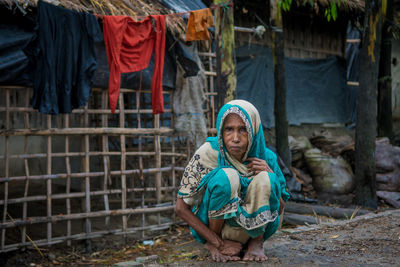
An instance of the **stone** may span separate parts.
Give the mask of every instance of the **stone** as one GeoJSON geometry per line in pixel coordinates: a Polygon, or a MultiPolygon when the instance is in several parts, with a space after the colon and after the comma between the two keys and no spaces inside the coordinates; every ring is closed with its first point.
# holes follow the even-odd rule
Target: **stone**
{"type": "Polygon", "coordinates": [[[392,146],[390,143],[388,138],[381,138],[376,140],[376,152],[375,156],[376,164],[376,175],[377,191],[400,192],[400,147],[392,146]]]}
{"type": "Polygon", "coordinates": [[[141,263],[134,261],[125,261],[127,262],[122,262],[116,263],[111,266],[116,267],[140,267],[138,266],[142,267],[144,266],[143,263],[141,263]]]}
{"type": "Polygon", "coordinates": [[[149,256],[141,257],[137,257],[136,260],[136,262],[145,263],[153,262],[157,260],[158,260],[158,256],[156,255],[151,255],[149,256]]]}

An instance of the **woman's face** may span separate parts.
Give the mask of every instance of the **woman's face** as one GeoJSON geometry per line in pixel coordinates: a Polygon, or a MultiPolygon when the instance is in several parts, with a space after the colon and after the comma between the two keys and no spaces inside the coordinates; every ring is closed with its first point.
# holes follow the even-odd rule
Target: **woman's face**
{"type": "Polygon", "coordinates": [[[244,155],[247,149],[248,143],[248,133],[245,124],[238,114],[230,113],[226,118],[224,122],[223,131],[223,140],[226,148],[230,155],[236,159],[241,162],[244,155]]]}

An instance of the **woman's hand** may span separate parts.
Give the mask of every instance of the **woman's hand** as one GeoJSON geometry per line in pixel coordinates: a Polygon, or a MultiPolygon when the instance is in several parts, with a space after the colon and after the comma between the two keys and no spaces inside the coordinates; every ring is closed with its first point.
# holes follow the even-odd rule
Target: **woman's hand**
{"type": "Polygon", "coordinates": [[[265,171],[273,173],[273,172],[268,165],[265,160],[260,159],[253,157],[254,158],[250,158],[246,159],[250,162],[247,166],[249,170],[254,172],[255,174],[256,175],[262,171],[265,171]]]}

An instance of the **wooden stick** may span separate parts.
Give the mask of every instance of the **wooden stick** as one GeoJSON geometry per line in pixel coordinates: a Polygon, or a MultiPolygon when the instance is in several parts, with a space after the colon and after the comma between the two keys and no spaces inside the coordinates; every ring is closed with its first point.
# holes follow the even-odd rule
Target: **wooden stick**
{"type": "MultiPolygon", "coordinates": [[[[51,156],[52,150],[52,136],[47,136],[47,174],[50,175],[52,174],[52,154],[51,156]]],[[[52,201],[51,197],[52,193],[52,183],[51,179],[48,178],[46,182],[47,184],[47,216],[50,217],[52,216],[52,201]]],[[[52,226],[51,222],[47,222],[47,241],[51,243],[52,233],[52,226]]],[[[47,127],[51,129],[51,115],[47,115],[47,127]]]]}
{"type": "MultiPolygon", "coordinates": [[[[66,194],[70,194],[71,184],[71,167],[70,160],[69,156],[67,156],[65,158],[66,170],[67,174],[66,189],[66,194]]],[[[66,199],[66,208],[67,214],[71,214],[71,206],[70,199],[68,196],[66,199]]],[[[65,136],[65,154],[67,154],[68,155],[69,151],[69,136],[65,136]]],[[[64,118],[65,128],[69,128],[69,121],[70,115],[65,113],[64,118]]],[[[71,222],[69,219],[67,222],[67,236],[71,236],[71,222]]],[[[67,246],[71,246],[71,242],[69,239],[67,242],[67,246]]]]}
{"type": "MultiPolygon", "coordinates": [[[[126,170],[126,151],[125,136],[121,134],[120,138],[121,152],[121,159],[120,157],[121,163],[121,170],[122,172],[126,170]]],[[[121,209],[126,209],[126,200],[127,196],[126,187],[126,175],[122,174],[121,177],[121,192],[122,190],[121,199],[121,209]]],[[[125,123],[124,102],[124,97],[123,93],[120,93],[119,98],[119,103],[120,117],[119,115],[120,128],[124,128],[125,127],[125,123]]],[[[124,214],[124,216],[122,216],[122,231],[125,232],[127,228],[127,218],[124,214]]]]}
{"type": "MultiPolygon", "coordinates": [[[[29,168],[28,159],[24,159],[24,163],[25,173],[27,178],[25,182],[24,195],[25,200],[27,196],[28,195],[29,185],[29,175],[30,173],[29,168]]],[[[24,115],[24,124],[25,128],[30,128],[29,118],[29,114],[27,111],[24,115]]],[[[23,203],[23,207],[22,216],[23,220],[26,220],[27,216],[27,202],[25,201],[23,203]]],[[[22,243],[26,243],[26,229],[25,225],[22,229],[21,235],[22,243]]],[[[27,107],[29,106],[29,102],[30,96],[29,91],[28,89],[25,95],[25,106],[27,107]]],[[[24,142],[24,153],[27,154],[28,141],[28,137],[26,136],[25,135],[24,142]]]]}
{"type": "MultiPolygon", "coordinates": [[[[8,204],[14,204],[26,202],[41,201],[46,200],[47,196],[45,195],[37,195],[35,196],[30,196],[19,198],[8,199],[8,204]]],[[[85,197],[85,192],[74,192],[76,193],[72,193],[52,194],[52,200],[59,199],[81,198],[85,197]]],[[[107,189],[109,190],[95,191],[91,191],[89,196],[108,195],[117,194],[121,194],[121,189],[107,189]]],[[[145,188],[127,188],[127,193],[136,192],[156,192],[156,187],[147,187],[145,188]]],[[[168,187],[162,187],[161,190],[166,191],[172,191],[177,189],[170,186],[168,187]]],[[[4,204],[4,200],[0,200],[0,205],[4,204]]]]}
{"type": "MultiPolygon", "coordinates": [[[[217,96],[217,93],[212,91],[210,92],[205,92],[205,95],[208,96],[217,96]]],[[[213,81],[213,80],[210,76],[210,80],[213,81]]],[[[203,111],[210,111],[207,109],[205,110],[203,111]]]]}
{"type": "MultiPolygon", "coordinates": [[[[156,135],[155,138],[155,143],[154,141],[156,155],[155,164],[156,168],[161,168],[161,143],[161,139],[160,135],[156,135]]],[[[162,184],[162,172],[157,172],[156,175],[155,179],[156,191],[156,195],[157,203],[161,203],[162,199],[161,200],[162,194],[161,190],[162,184]]],[[[160,125],[160,114],[155,114],[154,117],[155,122],[154,127],[159,129],[160,125]]],[[[158,221],[158,225],[159,223],[160,225],[161,221],[160,213],[158,213],[157,215],[158,221]]]]}
{"type": "Polygon", "coordinates": [[[205,74],[209,76],[213,76],[216,77],[217,75],[217,73],[212,71],[204,71],[205,74]]]}
{"type": "MultiPolygon", "coordinates": [[[[123,93],[133,93],[140,92],[144,93],[151,94],[151,90],[136,89],[120,88],[120,92],[123,93]]],[[[163,90],[162,94],[172,94],[173,92],[174,91],[168,90],[163,90]]],[[[99,88],[92,88],[92,91],[102,91],[105,89],[99,88]]]]}
{"type": "MultiPolygon", "coordinates": [[[[9,138],[7,135],[5,138],[5,147],[4,154],[5,162],[4,160],[5,168],[5,177],[7,177],[8,179],[9,173],[9,160],[8,156],[9,152],[9,138]]],[[[3,219],[2,217],[3,225],[6,221],[6,219],[8,200],[8,181],[5,181],[4,188],[4,198],[3,215],[3,219]]],[[[10,106],[10,93],[9,89],[6,89],[6,129],[10,129],[10,120],[9,118],[10,114],[8,109],[10,106]]],[[[1,250],[4,250],[5,242],[5,236],[6,232],[4,228],[2,231],[1,242],[1,250]]]]}
{"type": "MultiPolygon", "coordinates": [[[[28,107],[10,107],[9,111],[14,112],[38,112],[38,111],[32,108],[28,107]]],[[[111,110],[109,109],[88,109],[87,113],[90,114],[112,114],[111,110]]],[[[83,114],[85,113],[85,109],[75,109],[70,113],[75,114],[83,114]]],[[[134,114],[138,113],[138,110],[134,109],[127,109],[124,114],[134,114]]],[[[140,111],[145,114],[152,114],[152,109],[144,109],[140,111]]],[[[2,111],[6,111],[6,108],[2,107],[0,107],[0,112],[2,111]]],[[[121,112],[117,109],[114,114],[118,114],[121,112]]],[[[165,109],[165,112],[171,112],[171,109],[165,109]]]]}
{"type": "MultiPolygon", "coordinates": [[[[36,154],[27,154],[9,155],[9,159],[19,159],[40,158],[46,158],[48,154],[44,153],[38,153],[36,154]]],[[[86,156],[86,152],[66,152],[64,153],[52,153],[52,158],[59,157],[82,157],[86,156]]],[[[89,151],[89,156],[109,156],[113,155],[116,156],[120,156],[122,152],[116,151],[106,151],[89,151]]],[[[134,151],[125,151],[126,156],[149,156],[147,157],[155,156],[155,152],[153,151],[146,152],[134,151]]],[[[186,153],[180,153],[162,152],[161,154],[162,156],[179,157],[187,157],[186,153]]],[[[4,159],[4,156],[0,156],[0,159],[4,159]]],[[[107,138],[106,134],[103,136],[107,138]]]]}
{"type": "Polygon", "coordinates": [[[133,129],[131,128],[72,128],[58,129],[54,128],[50,129],[22,129],[4,130],[0,130],[0,136],[16,136],[33,135],[37,136],[62,135],[97,135],[101,134],[112,135],[138,135],[151,134],[156,135],[171,134],[175,131],[172,129],[163,127],[154,129],[150,128],[133,129]]]}
{"type": "Polygon", "coordinates": [[[346,42],[349,43],[360,43],[361,41],[361,39],[347,39],[346,42]]]}
{"type": "MultiPolygon", "coordinates": [[[[143,190],[141,196],[141,207],[144,208],[145,206],[145,188],[143,176],[143,157],[139,156],[139,176],[141,183],[142,188],[143,190]]],[[[141,98],[140,91],[136,93],[136,100],[137,110],[139,111],[137,115],[137,120],[138,128],[141,128],[141,121],[140,102],[140,96],[141,98]]],[[[139,152],[142,152],[142,138],[140,135],[138,141],[139,152]]],[[[142,214],[142,218],[141,223],[142,223],[142,227],[145,227],[146,222],[145,221],[145,214],[142,214]]],[[[145,237],[145,233],[143,230],[141,233],[143,238],[145,237]]],[[[154,154],[155,156],[155,151],[154,154]]]]}
{"type": "Polygon", "coordinates": [[[125,209],[121,209],[109,211],[98,211],[87,213],[77,213],[66,215],[55,215],[48,217],[49,216],[37,217],[30,218],[27,220],[19,220],[17,219],[13,222],[7,222],[0,225],[0,229],[11,228],[17,226],[28,225],[40,223],[55,223],[67,220],[73,220],[95,218],[107,216],[113,216],[132,215],[145,213],[146,214],[162,212],[174,210],[175,206],[171,205],[172,206],[160,207],[151,207],[136,209],[131,209],[129,208],[125,209]]]}
{"type": "MultiPolygon", "coordinates": [[[[175,157],[172,157],[171,163],[172,167],[171,173],[172,175],[172,187],[174,188],[173,193],[172,202],[174,206],[176,203],[175,199],[176,199],[177,194],[176,189],[177,185],[176,184],[176,177],[175,166],[176,164],[175,157]]],[[[172,152],[174,155],[175,153],[175,140],[176,136],[172,136],[171,140],[172,152]]],[[[171,125],[174,129],[175,127],[175,121],[174,116],[175,115],[171,114],[171,125]]],[[[171,103],[174,103],[174,99],[175,95],[173,93],[171,96],[171,103]]],[[[174,211],[173,216],[173,220],[175,223],[176,219],[176,214],[174,211]]]]}
{"type": "MultiPolygon", "coordinates": [[[[133,93],[141,91],[143,93],[151,93],[151,90],[142,90],[136,89],[120,88],[120,92],[125,93],[133,93]]],[[[0,85],[0,89],[31,89],[31,87],[23,86],[4,85],[0,85]]],[[[91,89],[94,92],[99,92],[106,91],[107,93],[107,88],[100,88],[96,87],[91,89]]],[[[174,91],[168,90],[163,90],[162,94],[172,94],[173,92],[174,91]]]]}
{"type": "MultiPolygon", "coordinates": [[[[131,198],[127,200],[127,203],[132,203],[136,204],[136,203],[141,201],[141,198],[131,198]]],[[[164,196],[163,199],[164,202],[173,202],[175,198],[174,198],[171,196],[164,196]]],[[[152,197],[147,197],[146,200],[147,201],[151,203],[155,203],[157,200],[156,198],[152,197]]],[[[120,204],[120,200],[118,199],[112,199],[111,198],[110,203],[115,204],[120,204]]],[[[171,189],[170,191],[172,191],[171,189]]]]}
{"type": "MultiPolygon", "coordinates": [[[[177,188],[176,180],[175,163],[175,157],[173,157],[172,160],[172,171],[171,169],[172,175],[172,187],[174,188],[173,193],[173,205],[175,205],[175,201],[177,194],[176,188],[177,188]]],[[[175,139],[174,136],[171,140],[172,146],[172,151],[174,154],[175,150],[175,139]]],[[[176,215],[174,211],[173,216],[173,221],[176,221],[176,215]]]]}
{"type": "MultiPolygon", "coordinates": [[[[42,175],[30,175],[29,179],[31,180],[54,179],[67,178],[67,173],[59,173],[58,174],[42,175]]],[[[83,178],[87,176],[90,177],[96,177],[105,175],[103,171],[93,172],[87,173],[83,172],[79,173],[71,173],[71,178],[83,178]]],[[[158,172],[166,172],[170,171],[172,167],[168,166],[169,167],[143,169],[143,174],[154,174],[158,172]]],[[[141,171],[137,169],[132,170],[118,171],[111,171],[109,175],[115,176],[124,174],[129,175],[137,174],[141,171]]],[[[0,182],[20,181],[26,179],[26,176],[16,176],[14,177],[6,177],[0,178],[0,182]]],[[[176,167],[175,169],[179,171],[184,171],[184,167],[176,167]]]]}
{"type": "MultiPolygon", "coordinates": [[[[155,164],[156,168],[161,168],[161,153],[160,136],[156,135],[154,140],[155,152],[155,164]]],[[[160,191],[161,186],[162,174],[161,172],[157,172],[155,178],[155,185],[157,189],[156,194],[157,203],[161,203],[161,189],[160,191]]],[[[155,113],[154,118],[154,128],[157,129],[160,127],[160,115],[155,113]]]]}
{"type": "MultiPolygon", "coordinates": [[[[85,174],[90,172],[90,158],[89,153],[90,147],[89,140],[89,136],[87,133],[84,137],[84,144],[85,156],[83,164],[85,174]]],[[[86,214],[91,212],[91,207],[90,186],[90,176],[85,176],[85,186],[84,184],[85,192],[85,210],[86,214]]],[[[91,229],[91,222],[90,218],[86,218],[85,221],[85,225],[86,235],[88,236],[90,235],[91,229]]],[[[90,253],[92,249],[91,248],[91,242],[89,238],[89,237],[86,240],[86,252],[90,253]]],[[[84,114],[84,123],[85,127],[89,128],[89,121],[88,114],[86,111],[84,114]]],[[[85,110],[87,110],[87,106],[86,105],[85,110]]]]}
{"type": "MultiPolygon", "coordinates": [[[[217,95],[217,92],[215,92],[215,80],[214,76],[209,76],[210,83],[210,87],[209,90],[211,94],[211,101],[210,99],[211,105],[211,125],[207,126],[210,127],[216,127],[215,124],[215,101],[214,94],[217,95]]],[[[216,57],[216,53],[212,53],[215,55],[209,57],[209,65],[210,71],[214,71],[213,68],[213,57],[217,58],[216,57]]],[[[210,52],[211,50],[211,45],[210,47],[210,52]]],[[[189,154],[188,157],[190,157],[189,154]]]]}
{"type": "MultiPolygon", "coordinates": [[[[198,55],[201,56],[212,57],[210,58],[215,57],[216,57],[216,54],[212,52],[198,52],[198,55]]],[[[211,51],[211,47],[210,50],[208,51],[211,51]]]]}
{"type": "MultiPolygon", "coordinates": [[[[109,151],[108,136],[106,135],[102,135],[102,139],[103,157],[104,175],[103,178],[103,191],[107,191],[108,186],[108,182],[111,180],[110,171],[110,161],[108,155],[109,151]]],[[[107,91],[102,91],[102,107],[104,110],[107,106],[108,95],[107,91]]],[[[104,194],[103,198],[104,202],[104,207],[106,211],[110,211],[109,204],[108,194],[104,194]]],[[[102,127],[104,128],[108,127],[108,115],[102,114],[101,118],[102,122],[102,127]]],[[[108,227],[110,223],[110,217],[108,216],[106,217],[105,218],[105,225],[108,227]]]]}
{"type": "MultiPolygon", "coordinates": [[[[91,109],[87,111],[90,114],[112,114],[111,110],[109,109],[91,109]]],[[[128,109],[123,112],[126,114],[137,114],[139,111],[136,109],[128,109]]],[[[152,109],[144,109],[140,112],[147,114],[152,114],[152,109]]],[[[82,113],[82,110],[78,109],[76,109],[71,113],[82,113]]],[[[120,114],[121,110],[116,110],[114,114],[120,114]]],[[[171,110],[169,109],[165,109],[165,112],[171,112],[171,110]]]]}
{"type": "Polygon", "coordinates": [[[359,82],[357,81],[347,81],[347,85],[354,86],[359,86],[359,82]]]}
{"type": "MultiPolygon", "coordinates": [[[[212,121],[211,115],[211,111],[210,113],[211,107],[211,99],[208,94],[210,92],[211,88],[211,86],[212,76],[208,76],[206,73],[206,77],[207,79],[205,88],[206,98],[206,110],[205,114],[207,122],[207,125],[211,125],[211,119],[212,121]]],[[[209,70],[212,71],[212,57],[208,57],[208,62],[209,70]]],[[[205,53],[208,54],[210,53],[205,53]]]]}

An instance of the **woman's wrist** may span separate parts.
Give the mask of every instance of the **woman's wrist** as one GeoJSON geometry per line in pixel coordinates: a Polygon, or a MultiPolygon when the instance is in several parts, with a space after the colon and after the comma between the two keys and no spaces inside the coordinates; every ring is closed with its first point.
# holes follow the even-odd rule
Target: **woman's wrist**
{"type": "Polygon", "coordinates": [[[223,247],[223,240],[217,236],[213,243],[211,244],[214,245],[217,249],[221,249],[219,248],[223,247]]]}

